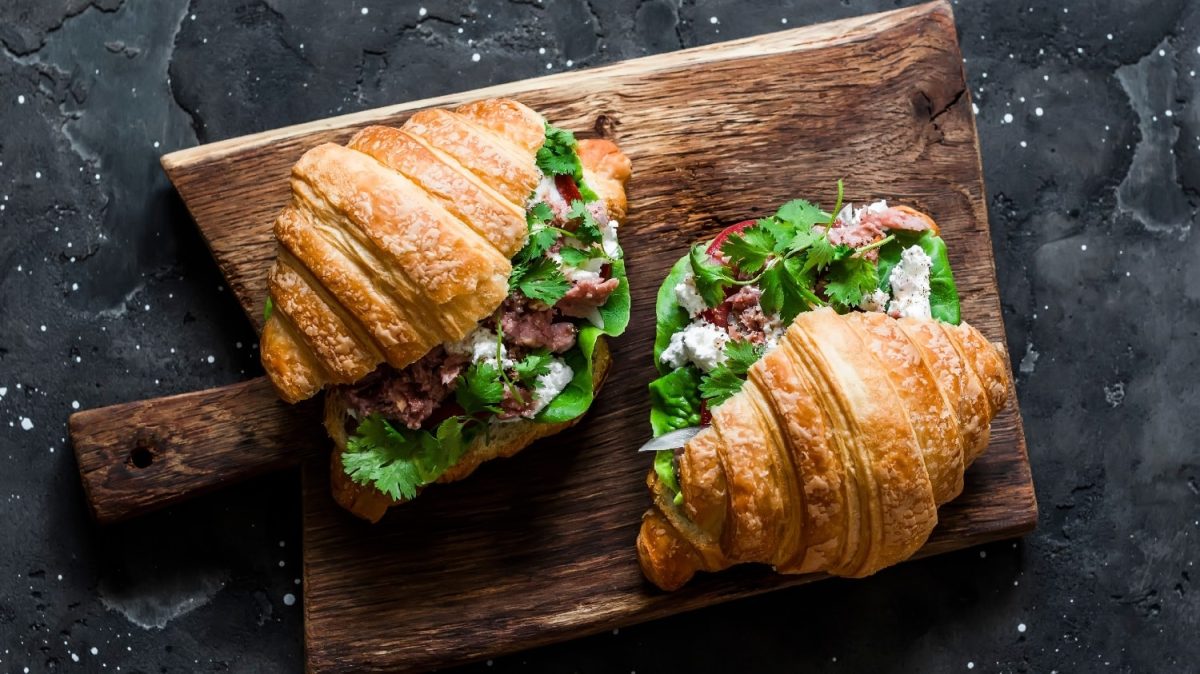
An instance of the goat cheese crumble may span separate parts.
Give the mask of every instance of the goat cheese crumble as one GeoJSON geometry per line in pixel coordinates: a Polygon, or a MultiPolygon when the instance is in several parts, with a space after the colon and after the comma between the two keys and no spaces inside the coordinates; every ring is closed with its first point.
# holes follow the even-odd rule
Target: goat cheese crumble
{"type": "Polygon", "coordinates": [[[535,404],[531,413],[535,415],[543,409],[567,387],[573,378],[574,374],[573,369],[560,359],[555,358],[549,364],[547,372],[537,377],[533,395],[535,404]]]}
{"type": "Polygon", "coordinates": [[[859,305],[859,308],[868,312],[885,312],[890,298],[888,294],[880,289],[876,289],[871,293],[865,295],[859,305]]]}
{"type": "Polygon", "coordinates": [[[888,307],[888,314],[896,318],[905,317],[931,318],[930,295],[930,272],[933,261],[920,246],[914,245],[904,250],[899,263],[892,270],[889,278],[892,294],[892,300],[888,307]]]}
{"type": "Polygon", "coordinates": [[[696,285],[694,273],[689,269],[684,276],[683,280],[675,285],[674,290],[678,304],[688,311],[689,317],[694,318],[708,308],[699,293],[696,285]]]}
{"type": "Polygon", "coordinates": [[[503,343],[498,343],[498,336],[496,332],[482,326],[476,328],[460,341],[448,343],[444,347],[448,353],[469,357],[473,363],[482,361],[495,364],[498,350],[503,367],[510,367],[515,364],[513,360],[507,357],[507,351],[503,343]]]}
{"type": "Polygon", "coordinates": [[[728,333],[723,329],[703,320],[694,321],[682,330],[672,335],[669,344],[660,356],[660,360],[674,368],[681,368],[690,362],[703,372],[709,372],[725,361],[727,357],[724,351],[724,347],[729,338],[728,333]]]}
{"type": "Polygon", "coordinates": [[[887,210],[888,206],[886,200],[880,200],[861,207],[855,208],[852,203],[845,204],[835,219],[841,222],[843,226],[854,226],[858,224],[863,213],[879,213],[887,210]]]}

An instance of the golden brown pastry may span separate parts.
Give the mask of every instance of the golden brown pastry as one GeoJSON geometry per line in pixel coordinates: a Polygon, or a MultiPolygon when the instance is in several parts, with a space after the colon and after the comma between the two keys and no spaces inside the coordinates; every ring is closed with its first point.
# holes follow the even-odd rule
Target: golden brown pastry
{"type": "Polygon", "coordinates": [[[840,314],[826,308],[798,314],[776,347],[751,366],[743,389],[712,410],[712,422],[676,454],[682,502],[678,504],[654,470],[647,479],[656,501],[644,517],[637,543],[641,567],[649,580],[666,591],[681,587],[697,570],[714,571],[749,562],[767,563],[783,574],[821,572],[848,577],[863,577],[911,556],[924,543],[937,522],[937,507],[961,493],[964,470],[987,445],[990,422],[1006,402],[1011,381],[1001,352],[972,327],[922,318],[893,318],[878,312],[840,314]]]}
{"type": "Polygon", "coordinates": [[[263,366],[282,399],[296,403],[327,388],[325,422],[336,448],[332,461],[332,490],[339,504],[373,522],[391,505],[414,498],[427,484],[460,480],[489,458],[508,456],[579,421],[607,373],[609,358],[605,337],[621,334],[628,320],[628,287],[616,232],[626,209],[624,186],[630,175],[630,160],[609,140],[583,140],[548,124],[538,113],[515,101],[495,99],[466,104],[453,111],[434,109],[417,112],[400,128],[373,126],[358,131],[345,146],[326,143],[307,152],[292,169],[292,199],[274,223],[279,253],[269,275],[270,311],[261,339],[263,366]]]}

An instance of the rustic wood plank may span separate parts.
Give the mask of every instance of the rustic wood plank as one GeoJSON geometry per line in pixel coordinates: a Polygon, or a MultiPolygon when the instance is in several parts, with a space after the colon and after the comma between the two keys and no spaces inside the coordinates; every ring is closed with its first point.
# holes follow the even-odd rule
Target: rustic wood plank
{"type": "MultiPolygon", "coordinates": [[[[687,245],[738,219],[763,214],[795,195],[829,201],[834,180],[846,177],[849,199],[887,198],[932,212],[944,230],[963,301],[963,315],[993,340],[1004,341],[974,124],[949,5],[938,3],[350,115],[175,153],[163,160],[250,318],[259,320],[267,268],[274,254],[269,223],[288,197],[287,170],[305,149],[323,141],[342,141],[369,123],[399,124],[414,110],[489,96],[515,96],[565,127],[613,135],[634,161],[630,216],[621,230],[631,277],[634,319],[629,333],[614,342],[614,374],[589,417],[569,435],[548,439],[511,460],[489,464],[464,483],[434,487],[372,528],[339,511],[329,497],[326,458],[314,458],[304,469],[304,531],[306,644],[310,669],[324,671],[423,669],[479,659],[817,579],[813,577],[780,577],[753,566],[699,578],[674,595],[655,592],[639,575],[633,543],[648,497],[643,483],[649,460],[631,452],[648,435],[645,385],[652,377],[653,302],[658,283],[687,245]]],[[[942,509],[940,524],[921,556],[1022,534],[1036,523],[1035,503],[1016,397],[994,423],[991,447],[968,473],[965,493],[942,509]]]]}
{"type": "Polygon", "coordinates": [[[320,411],[315,402],[291,407],[279,401],[268,380],[264,377],[219,388],[78,412],[69,417],[69,431],[85,491],[92,512],[98,522],[107,524],[158,509],[213,489],[289,465],[298,464],[306,455],[328,451],[329,443],[320,424],[320,411]]]}

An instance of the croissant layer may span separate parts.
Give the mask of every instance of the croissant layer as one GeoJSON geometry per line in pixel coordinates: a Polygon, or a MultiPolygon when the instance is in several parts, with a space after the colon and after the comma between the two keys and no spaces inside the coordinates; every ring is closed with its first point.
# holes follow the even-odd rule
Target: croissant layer
{"type": "Polygon", "coordinates": [[[274,225],[280,253],[269,275],[273,310],[265,325],[261,341],[263,366],[282,398],[290,403],[311,397],[325,385],[353,383],[383,363],[403,369],[439,344],[459,340],[501,304],[508,292],[509,260],[526,241],[525,203],[540,178],[535,156],[544,139],[544,118],[515,101],[489,99],[455,109],[418,111],[399,129],[375,126],[360,130],[347,145],[325,144],[306,152],[292,169],[292,201],[282,210],[274,225]]]}
{"type": "Polygon", "coordinates": [[[742,390],[712,410],[712,422],[676,454],[682,504],[653,470],[647,478],[655,503],[644,517],[637,543],[641,567],[649,580],[667,591],[680,587],[699,570],[714,571],[747,562],[767,563],[783,574],[820,572],[851,577],[866,576],[909,557],[922,546],[937,523],[937,507],[961,493],[964,471],[987,444],[990,422],[1006,401],[1011,381],[1001,353],[973,327],[915,318],[895,319],[880,313],[839,314],[823,309],[800,314],[774,349],[752,366],[742,390]]]}

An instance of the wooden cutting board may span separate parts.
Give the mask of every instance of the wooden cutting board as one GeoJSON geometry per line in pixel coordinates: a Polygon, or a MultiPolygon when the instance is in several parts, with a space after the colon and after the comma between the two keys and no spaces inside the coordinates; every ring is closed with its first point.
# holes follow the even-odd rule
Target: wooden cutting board
{"type": "MultiPolygon", "coordinates": [[[[755,566],[699,577],[678,593],[662,594],[642,581],[633,543],[649,498],[644,483],[651,459],[634,451],[648,436],[646,384],[653,376],[654,297],[660,281],[687,246],[736,221],[770,213],[780,202],[802,196],[831,206],[835,180],[844,177],[849,200],[885,198],[932,213],[943,229],[962,299],[963,316],[992,340],[1004,341],[975,126],[950,6],[939,2],[903,10],[830,23],[385,108],[217,143],[168,155],[162,162],[208,241],[218,263],[252,320],[260,320],[267,268],[274,256],[271,220],[289,196],[288,168],[308,148],[325,141],[344,142],[357,129],[370,123],[399,124],[416,109],[494,96],[515,97],[581,136],[612,136],[633,161],[629,216],[621,229],[633,294],[632,327],[614,343],[615,368],[591,413],[575,430],[538,443],[513,459],[489,463],[467,482],[432,488],[373,527],[340,512],[329,496],[327,457],[308,460],[303,473],[304,603],[308,665],[314,671],[406,670],[449,666],[810,581],[815,577],[780,577],[755,566]]],[[[993,424],[991,447],[968,472],[964,495],[941,509],[941,521],[922,556],[1027,533],[1035,525],[1036,508],[1016,396],[993,424]]]]}

